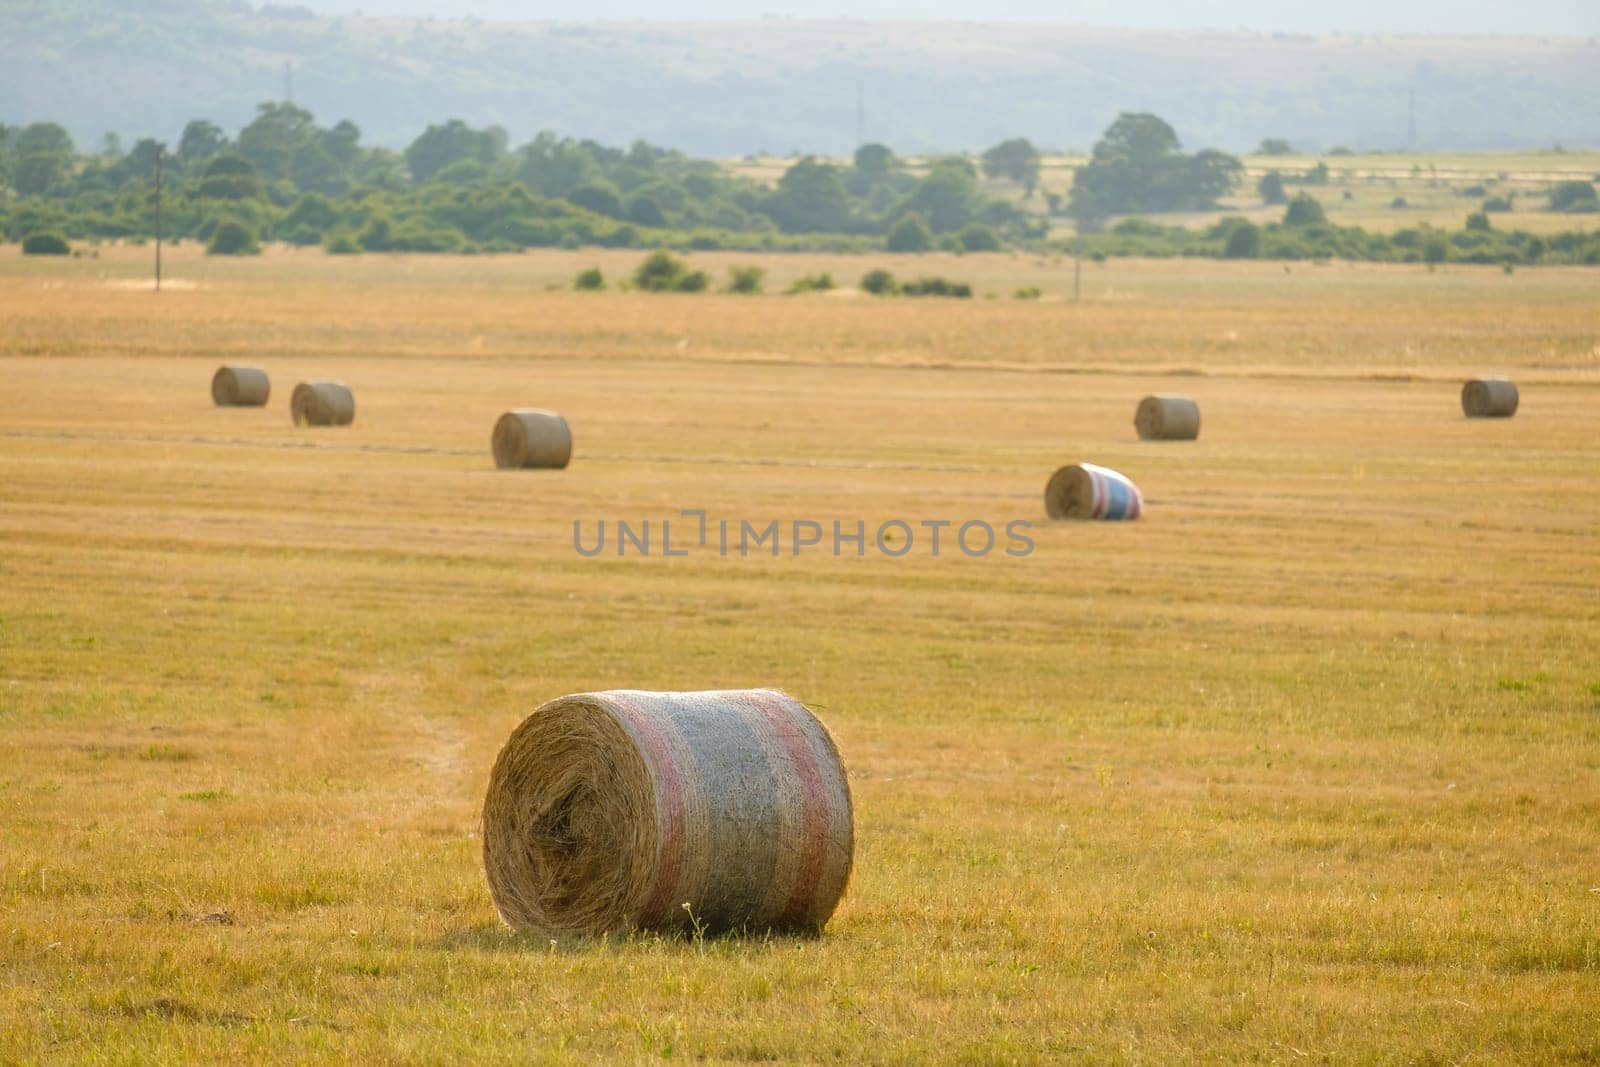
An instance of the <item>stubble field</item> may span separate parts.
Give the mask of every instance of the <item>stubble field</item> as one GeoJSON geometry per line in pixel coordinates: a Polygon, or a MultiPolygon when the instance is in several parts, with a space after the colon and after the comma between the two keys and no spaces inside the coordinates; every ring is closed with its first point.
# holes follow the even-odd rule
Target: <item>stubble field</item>
{"type": "Polygon", "coordinates": [[[972,280],[977,301],[570,292],[571,275],[592,263],[621,278],[638,254],[574,252],[472,260],[275,253],[231,264],[176,250],[166,293],[142,289],[147,249],[41,265],[3,249],[0,275],[0,1061],[343,1060],[1138,1060],[1435,1062],[1600,1059],[1600,272],[1160,263],[1090,264],[1075,307],[1070,262],[1020,257],[694,257],[720,280],[730,263],[763,263],[771,291],[818,269],[848,284],[872,266],[972,280]],[[494,915],[478,860],[477,812],[493,756],[515,723],[548,697],[598,688],[684,689],[779,686],[818,709],[850,767],[859,839],[851,891],[822,938],[560,942],[508,933],[494,915]],[[573,550],[573,523],[675,519],[689,507],[723,520],[834,522],[1033,520],[1031,555],[846,554],[585,558],[573,550]],[[1054,467],[1083,459],[1124,470],[1144,488],[1148,514],[1135,524],[1046,524],[1039,493],[1054,467]],[[577,441],[566,472],[497,472],[487,450],[493,418],[513,405],[562,410],[577,441]],[[1197,443],[1139,443],[1130,420],[1147,392],[1192,394],[1205,414],[1197,443]],[[347,380],[358,403],[349,429],[293,428],[287,393],[311,376],[347,380]],[[1456,399],[1464,375],[1511,373],[1523,389],[1515,419],[1468,422],[1456,399]],[[229,360],[265,366],[274,382],[267,409],[213,408],[209,375],[229,360]]]}

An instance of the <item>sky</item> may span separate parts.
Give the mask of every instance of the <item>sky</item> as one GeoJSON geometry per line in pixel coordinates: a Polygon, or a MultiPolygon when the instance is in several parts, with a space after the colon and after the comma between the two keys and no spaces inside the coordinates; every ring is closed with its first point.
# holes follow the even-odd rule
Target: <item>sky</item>
{"type": "Polygon", "coordinates": [[[363,12],[370,15],[429,15],[494,19],[629,19],[678,20],[768,17],[837,18],[1044,22],[1144,28],[1247,30],[1314,33],[1341,32],[1553,34],[1588,35],[1600,33],[1600,0],[1347,0],[1301,3],[1294,0],[984,0],[711,0],[585,0],[460,0],[277,0],[329,13],[363,12]]]}

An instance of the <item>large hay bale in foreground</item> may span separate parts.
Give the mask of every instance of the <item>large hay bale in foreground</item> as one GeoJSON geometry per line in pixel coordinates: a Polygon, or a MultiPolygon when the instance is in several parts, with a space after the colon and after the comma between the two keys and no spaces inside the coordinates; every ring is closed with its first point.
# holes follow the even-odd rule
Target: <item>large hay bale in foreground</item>
{"type": "Polygon", "coordinates": [[[1053,474],[1044,490],[1047,513],[1053,519],[1116,520],[1136,520],[1142,513],[1142,495],[1133,482],[1121,473],[1091,464],[1084,463],[1061,467],[1053,474]]]}
{"type": "Polygon", "coordinates": [[[222,366],[215,372],[211,384],[211,391],[214,403],[218,406],[263,406],[269,401],[270,383],[267,373],[259,368],[240,366],[222,366]]]}
{"type": "Polygon", "coordinates": [[[298,383],[291,396],[291,414],[295,425],[326,426],[348,426],[353,420],[355,409],[353,395],[348,387],[342,383],[331,381],[315,381],[298,383]]]}
{"type": "Polygon", "coordinates": [[[829,733],[803,705],[777,690],[671,693],[613,691],[564,696],[541,706],[510,735],[493,768],[483,810],[483,854],[492,897],[502,918],[512,927],[581,934],[652,930],[816,932],[827,922],[846,888],[853,859],[853,815],[846,773],[829,733]]]}
{"type": "Polygon", "coordinates": [[[1197,438],[1200,427],[1200,415],[1198,404],[1191,398],[1180,396],[1151,395],[1142,399],[1137,408],[1134,423],[1140,438],[1148,440],[1192,440],[1197,438]]]}
{"type": "Polygon", "coordinates": [[[504,469],[517,468],[565,468],[570,460],[572,445],[571,431],[566,421],[560,414],[540,409],[515,409],[501,415],[494,426],[491,437],[491,447],[497,467],[504,469]]]}
{"type": "Polygon", "coordinates": [[[1461,403],[1465,415],[1470,418],[1493,417],[1512,417],[1519,405],[1519,395],[1516,385],[1510,380],[1503,378],[1472,379],[1464,384],[1461,395],[1461,403]]]}

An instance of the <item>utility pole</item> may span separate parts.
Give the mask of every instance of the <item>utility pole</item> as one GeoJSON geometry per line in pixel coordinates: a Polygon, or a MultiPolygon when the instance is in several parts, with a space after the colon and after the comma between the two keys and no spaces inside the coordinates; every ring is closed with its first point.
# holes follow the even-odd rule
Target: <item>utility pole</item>
{"type": "Polygon", "coordinates": [[[161,292],[162,243],[162,184],[164,147],[158,145],[155,164],[155,292],[161,292]]]}
{"type": "Polygon", "coordinates": [[[285,61],[284,66],[284,83],[285,89],[284,98],[287,103],[293,103],[292,65],[289,61],[285,61]]]}
{"type": "Polygon", "coordinates": [[[1408,103],[1408,122],[1406,144],[1407,151],[1414,151],[1416,142],[1416,116],[1415,111],[1416,95],[1414,86],[1409,90],[1408,103]]]}

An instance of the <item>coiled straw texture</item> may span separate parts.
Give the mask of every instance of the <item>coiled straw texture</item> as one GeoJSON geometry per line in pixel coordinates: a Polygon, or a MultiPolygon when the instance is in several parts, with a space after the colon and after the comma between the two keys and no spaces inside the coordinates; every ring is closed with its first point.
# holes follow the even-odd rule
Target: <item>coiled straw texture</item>
{"type": "Polygon", "coordinates": [[[560,414],[540,409],[515,409],[501,415],[494,426],[491,437],[491,448],[497,467],[504,469],[531,468],[563,469],[569,464],[572,447],[572,436],[566,420],[560,414]]]}
{"type": "Polygon", "coordinates": [[[1198,437],[1200,426],[1200,414],[1197,402],[1188,397],[1152,395],[1142,399],[1136,410],[1134,424],[1140,438],[1147,440],[1192,440],[1198,437]]]}
{"type": "Polygon", "coordinates": [[[332,381],[316,381],[297,384],[291,396],[291,415],[295,425],[324,426],[347,426],[353,421],[355,410],[354,396],[345,384],[332,381]]]}
{"type": "Polygon", "coordinates": [[[1462,407],[1465,415],[1470,418],[1499,417],[1512,417],[1518,409],[1519,395],[1516,385],[1512,381],[1502,378],[1471,379],[1463,385],[1461,397],[1462,407]]]}
{"type": "Polygon", "coordinates": [[[1112,520],[1136,520],[1142,513],[1142,495],[1132,481],[1119,472],[1087,463],[1061,467],[1052,475],[1045,489],[1045,504],[1048,515],[1055,519],[1112,520]]]}
{"type": "Polygon", "coordinates": [[[804,706],[780,691],[754,690],[673,693],[612,691],[565,696],[541,706],[510,735],[493,768],[483,810],[483,854],[491,894],[501,916],[511,927],[587,935],[638,930],[814,933],[828,921],[846,889],[853,858],[853,815],[846,773],[830,734],[804,706]]]}
{"type": "Polygon", "coordinates": [[[212,399],[217,406],[262,406],[268,402],[270,391],[270,382],[267,374],[259,368],[240,366],[222,366],[215,372],[211,384],[212,399]]]}

